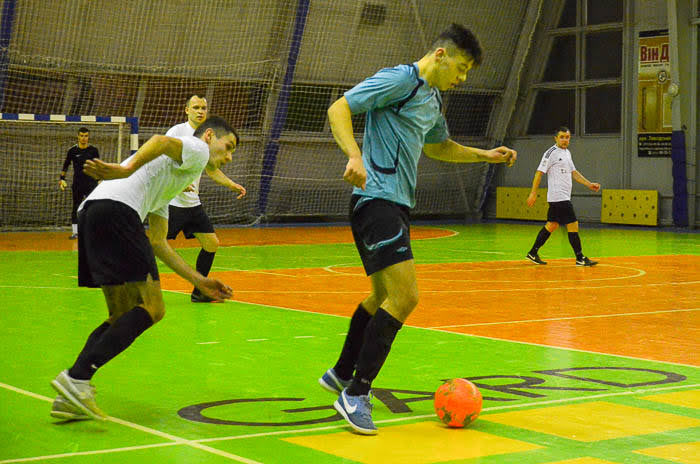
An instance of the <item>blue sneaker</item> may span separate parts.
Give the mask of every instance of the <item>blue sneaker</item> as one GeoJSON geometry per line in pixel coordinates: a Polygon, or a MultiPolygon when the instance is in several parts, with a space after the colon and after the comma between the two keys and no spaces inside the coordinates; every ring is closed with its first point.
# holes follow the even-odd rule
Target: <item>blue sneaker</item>
{"type": "Polygon", "coordinates": [[[351,382],[351,380],[344,380],[339,378],[333,368],[331,368],[326,371],[318,381],[321,387],[330,392],[336,394],[340,394],[351,382]]]}
{"type": "Polygon", "coordinates": [[[346,420],[355,431],[364,435],[374,435],[378,433],[377,427],[373,423],[371,415],[372,410],[372,406],[369,395],[353,396],[347,394],[347,388],[341,392],[339,398],[334,402],[334,407],[346,420]]]}

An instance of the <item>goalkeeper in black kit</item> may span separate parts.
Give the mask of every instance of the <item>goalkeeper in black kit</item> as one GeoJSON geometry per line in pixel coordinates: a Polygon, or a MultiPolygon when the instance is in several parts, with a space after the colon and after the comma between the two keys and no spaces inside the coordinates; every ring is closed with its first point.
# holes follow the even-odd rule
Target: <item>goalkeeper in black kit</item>
{"type": "Polygon", "coordinates": [[[77,220],[77,209],[80,204],[94,189],[97,185],[97,181],[83,173],[83,167],[86,161],[92,159],[99,158],[99,153],[97,148],[88,144],[89,138],[89,131],[86,127],[81,127],[78,132],[78,143],[70,148],[67,153],[60,175],[59,186],[62,191],[67,188],[66,175],[68,167],[72,163],[74,173],[72,187],[72,194],[73,204],[71,216],[72,228],[72,234],[69,239],[76,239],[78,235],[77,220]]]}

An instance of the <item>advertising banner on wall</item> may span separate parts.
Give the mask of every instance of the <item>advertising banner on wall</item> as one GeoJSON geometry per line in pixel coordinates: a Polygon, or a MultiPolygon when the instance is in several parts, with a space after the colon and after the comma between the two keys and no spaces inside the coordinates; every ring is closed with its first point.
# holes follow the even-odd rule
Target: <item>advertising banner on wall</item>
{"type": "Polygon", "coordinates": [[[671,104],[672,96],[667,92],[671,81],[670,75],[669,39],[668,30],[640,31],[639,38],[638,97],[638,124],[637,128],[638,136],[638,157],[671,157],[671,137],[672,129],[671,104]]]}

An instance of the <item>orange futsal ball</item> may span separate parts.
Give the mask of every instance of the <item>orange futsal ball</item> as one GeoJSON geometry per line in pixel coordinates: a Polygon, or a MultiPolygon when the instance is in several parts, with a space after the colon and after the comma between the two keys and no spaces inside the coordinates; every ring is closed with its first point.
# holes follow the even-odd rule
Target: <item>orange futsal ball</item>
{"type": "Polygon", "coordinates": [[[461,378],[455,378],[444,383],[437,390],[434,397],[434,408],[439,419],[449,427],[461,428],[476,420],[482,408],[482,395],[476,386],[469,381],[461,378]]]}

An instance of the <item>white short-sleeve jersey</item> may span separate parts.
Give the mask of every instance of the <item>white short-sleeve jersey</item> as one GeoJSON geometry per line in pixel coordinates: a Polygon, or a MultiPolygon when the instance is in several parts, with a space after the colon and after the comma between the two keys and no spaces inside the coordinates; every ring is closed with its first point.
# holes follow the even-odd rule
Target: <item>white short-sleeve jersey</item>
{"type": "Polygon", "coordinates": [[[571,200],[572,180],[572,173],[575,169],[572,159],[570,151],[567,149],[558,148],[555,144],[545,152],[537,170],[547,174],[548,184],[547,202],[556,202],[571,200]]]}
{"type": "MultiPolygon", "coordinates": [[[[201,204],[199,196],[199,188],[201,177],[200,175],[192,183],[194,190],[192,191],[184,191],[178,194],[170,203],[172,205],[177,207],[186,208],[196,207],[201,204]]],[[[170,128],[166,133],[167,136],[177,137],[178,136],[190,136],[194,134],[195,129],[187,122],[178,124],[170,128]]]]}
{"type": "MultiPolygon", "coordinates": [[[[181,164],[166,155],[162,155],[142,166],[130,176],[126,178],[102,181],[78,208],[81,210],[85,202],[92,200],[107,199],[122,202],[135,210],[143,221],[150,212],[168,219],[168,204],[175,196],[201,176],[202,172],[209,160],[209,147],[203,140],[191,136],[175,137],[182,141],[182,160],[181,164]]],[[[122,166],[129,161],[130,157],[123,161],[122,166]]]]}

